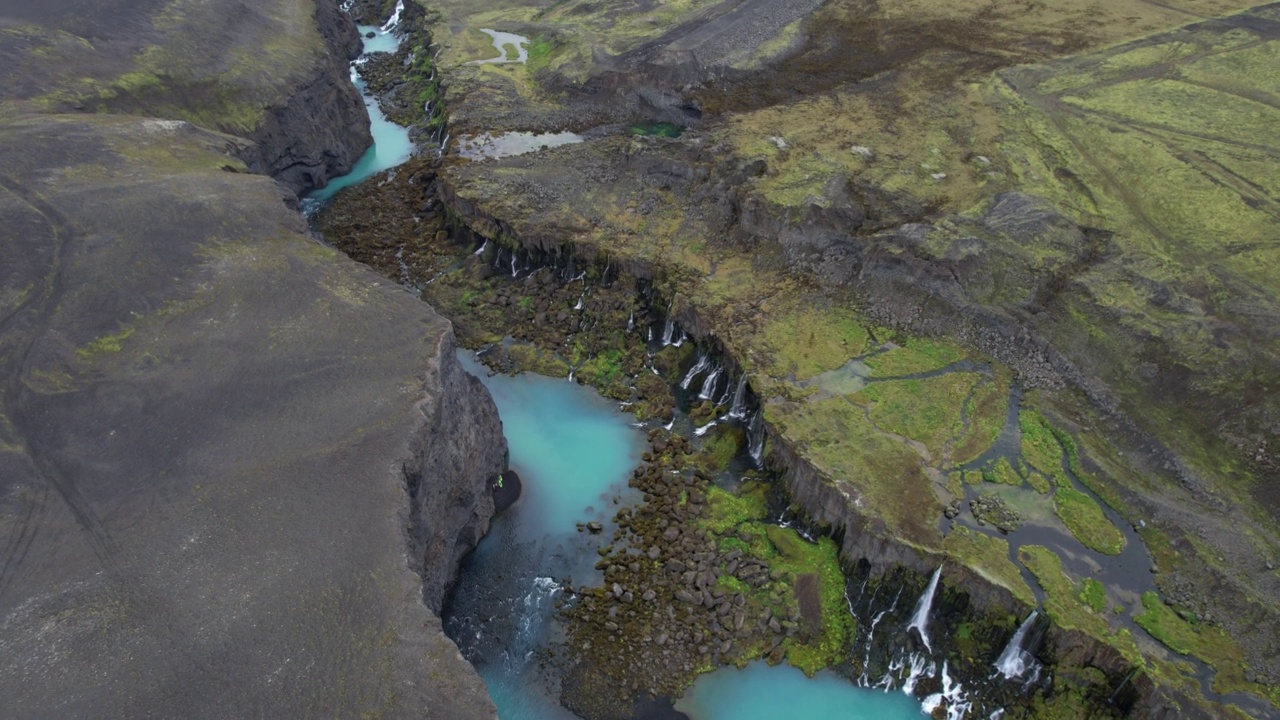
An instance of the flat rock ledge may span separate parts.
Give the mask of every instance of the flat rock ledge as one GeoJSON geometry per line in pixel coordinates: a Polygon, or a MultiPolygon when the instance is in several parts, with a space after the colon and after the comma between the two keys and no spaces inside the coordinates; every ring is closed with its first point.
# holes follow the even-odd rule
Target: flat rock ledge
{"type": "Polygon", "coordinates": [[[505,444],[491,398],[457,365],[451,327],[426,304],[309,237],[287,191],[269,178],[244,173],[242,141],[179,122],[112,116],[38,117],[0,121],[0,415],[0,691],[6,717],[495,717],[485,686],[442,632],[435,612],[460,558],[485,532],[493,506],[487,483],[502,469],[505,444]]]}

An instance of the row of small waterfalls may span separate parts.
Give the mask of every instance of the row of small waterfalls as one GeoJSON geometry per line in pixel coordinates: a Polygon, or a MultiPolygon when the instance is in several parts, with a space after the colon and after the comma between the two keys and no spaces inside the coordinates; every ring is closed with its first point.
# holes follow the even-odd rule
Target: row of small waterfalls
{"type": "MultiPolygon", "coordinates": [[[[1022,696],[1039,686],[1046,687],[1051,680],[1036,655],[1042,644],[1048,624],[1042,614],[1033,610],[1009,636],[998,654],[991,658],[985,676],[962,678],[947,657],[954,648],[947,638],[935,637],[935,624],[944,569],[938,566],[923,589],[903,598],[907,584],[896,585],[884,578],[872,592],[863,580],[860,591],[847,593],[849,611],[858,619],[859,637],[848,661],[863,669],[859,675],[841,681],[864,692],[891,693],[914,701],[891,710],[876,704],[873,717],[917,717],[921,713],[957,720],[968,717],[1001,717],[1005,701],[1022,696]]],[[[701,425],[687,423],[689,434],[698,438],[717,424],[738,423],[745,433],[747,467],[764,468],[765,430],[763,407],[745,375],[719,348],[702,343],[683,328],[670,302],[661,306],[652,288],[642,284],[638,291],[650,310],[642,324],[633,311],[622,330],[631,334],[641,333],[651,357],[664,348],[694,343],[696,349],[676,384],[688,407],[706,402],[723,409],[723,413],[701,425]]],[[[564,283],[581,282],[583,286],[576,310],[580,310],[591,290],[585,273],[569,257],[490,246],[489,240],[480,240],[474,255],[491,255],[490,266],[515,280],[550,266],[564,283]]],[[[551,587],[558,594],[563,587],[538,574],[541,584],[515,590],[520,600],[511,604],[543,613],[546,624],[556,622],[544,609],[549,596],[538,588],[551,587]]],[[[763,671],[741,671],[726,667],[710,675],[741,673],[743,683],[761,683],[763,671]]],[[[716,715],[716,703],[694,702],[696,718],[745,717],[716,715]]],[[[528,654],[529,617],[520,621],[522,652],[528,654]]],[[[616,280],[607,268],[596,281],[607,286],[616,280]]],[[[718,692],[745,692],[744,688],[730,682],[718,692]]],[[[776,717],[787,710],[776,707],[757,716],[776,717]]],[[[570,382],[567,392],[595,393],[570,382]]],[[[702,679],[690,689],[690,697],[698,697],[702,679]]],[[[779,518],[779,525],[802,525],[779,518]]],[[[706,680],[718,688],[725,680],[706,680]]],[[[671,430],[675,420],[663,425],[655,425],[671,430]]],[[[865,702],[869,696],[859,695],[855,703],[865,702]]],[[[467,638],[459,640],[466,654],[467,638]]],[[[802,530],[801,534],[812,541],[812,534],[802,530]]],[[[810,679],[815,687],[828,687],[810,679]]],[[[677,710],[689,704],[680,700],[677,710]]],[[[597,498],[583,498],[587,505],[597,498]]]]}

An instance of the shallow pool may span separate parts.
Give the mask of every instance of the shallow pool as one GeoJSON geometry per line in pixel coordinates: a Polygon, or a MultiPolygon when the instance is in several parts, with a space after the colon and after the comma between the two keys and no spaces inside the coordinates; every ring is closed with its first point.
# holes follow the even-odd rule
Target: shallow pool
{"type": "Polygon", "coordinates": [[[770,666],[763,662],[755,662],[741,670],[729,667],[700,676],[675,706],[693,720],[776,720],[780,718],[802,718],[806,720],[917,720],[924,716],[919,702],[898,691],[887,692],[856,687],[847,680],[831,673],[820,673],[811,679],[789,665],[770,666]]]}

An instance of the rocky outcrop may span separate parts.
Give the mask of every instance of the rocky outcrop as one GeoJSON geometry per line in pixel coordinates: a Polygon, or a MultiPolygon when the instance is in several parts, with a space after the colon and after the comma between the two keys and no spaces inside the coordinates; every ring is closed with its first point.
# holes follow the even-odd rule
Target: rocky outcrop
{"type": "Polygon", "coordinates": [[[439,389],[423,407],[423,425],[415,436],[411,460],[405,464],[404,473],[412,500],[410,534],[414,568],[422,578],[424,600],[437,615],[464,556],[483,538],[495,509],[490,483],[504,469],[506,444],[493,400],[478,379],[467,373],[457,361],[455,341],[451,332],[439,336],[436,350],[427,366],[427,385],[439,389]]]}

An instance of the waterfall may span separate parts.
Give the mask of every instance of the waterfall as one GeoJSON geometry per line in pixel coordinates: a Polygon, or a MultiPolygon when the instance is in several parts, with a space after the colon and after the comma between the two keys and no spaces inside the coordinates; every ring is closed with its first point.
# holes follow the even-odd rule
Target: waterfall
{"type": "Polygon", "coordinates": [[[711,420],[708,424],[701,427],[695,429],[694,434],[696,437],[700,437],[704,435],[713,427],[717,424],[718,420],[711,420]]]}
{"type": "Polygon", "coordinates": [[[517,259],[516,254],[513,250],[511,260],[511,272],[513,278],[517,277],[518,272],[517,265],[517,259]]]}
{"type": "Polygon", "coordinates": [[[932,678],[937,668],[925,655],[918,653],[912,653],[907,667],[908,675],[902,687],[903,692],[908,695],[912,695],[919,678],[932,678]]]}
{"type": "Polygon", "coordinates": [[[748,427],[748,444],[749,454],[758,467],[762,464],[765,436],[763,418],[763,409],[761,408],[753,415],[748,427]]]}
{"type": "Polygon", "coordinates": [[[908,630],[913,628],[918,631],[927,651],[932,652],[927,633],[927,625],[934,596],[942,567],[940,566],[935,571],[924,593],[918,603],[912,618],[908,626],[908,630]]]}
{"type": "Polygon", "coordinates": [[[634,311],[630,315],[627,323],[626,332],[629,334],[633,332],[635,328],[634,311]]]}
{"type": "MultiPolygon", "coordinates": [[[[710,360],[709,356],[703,355],[699,355],[697,360],[680,383],[682,389],[688,390],[691,383],[695,377],[705,371],[710,365],[710,360]]],[[[669,344],[666,340],[664,336],[664,345],[669,344]]]]}
{"type": "Polygon", "coordinates": [[[668,316],[665,322],[662,340],[663,346],[673,345],[673,338],[676,331],[676,326],[674,321],[668,314],[668,316]]]}
{"type": "Polygon", "coordinates": [[[482,255],[488,247],[489,240],[485,239],[481,246],[472,255],[478,256],[482,255]]]}
{"type": "Polygon", "coordinates": [[[580,296],[576,304],[573,309],[576,311],[580,311],[584,308],[583,299],[584,296],[580,296]]]}
{"type": "Polygon", "coordinates": [[[961,720],[966,717],[972,705],[968,700],[960,683],[953,681],[949,674],[947,660],[942,663],[941,679],[942,691],[928,696],[922,703],[921,708],[925,715],[932,715],[942,705],[943,701],[947,701],[946,716],[947,720],[961,720]]]}
{"type": "Polygon", "coordinates": [[[746,415],[747,381],[745,371],[739,380],[733,396],[729,417],[736,419],[743,419],[746,415]]]}
{"type": "Polygon", "coordinates": [[[706,400],[711,399],[714,393],[718,378],[722,369],[718,366],[714,366],[711,370],[703,384],[702,388],[698,395],[699,399],[706,400]]]}
{"type": "Polygon", "coordinates": [[[734,384],[730,379],[725,385],[724,392],[720,398],[716,400],[715,404],[718,406],[728,406],[731,402],[734,391],[734,384]]]}
{"type": "Polygon", "coordinates": [[[1019,627],[995,662],[995,668],[1007,680],[1015,678],[1021,678],[1029,670],[1034,669],[1033,678],[1039,674],[1039,664],[1032,653],[1026,649],[1025,644],[1027,635],[1034,625],[1038,616],[1038,612],[1033,610],[1019,627]]]}
{"type": "Polygon", "coordinates": [[[398,0],[392,14],[385,24],[381,28],[382,33],[388,32],[396,28],[400,20],[400,16],[404,9],[404,5],[403,0],[398,0]]]}

